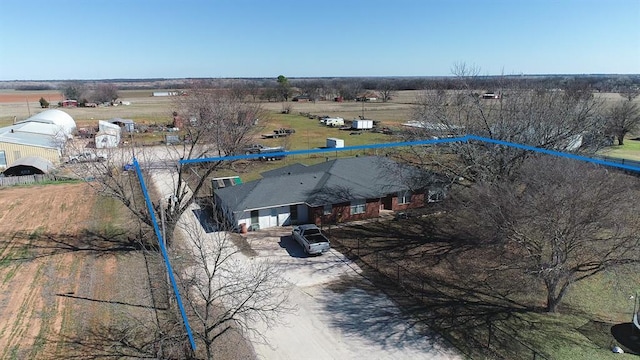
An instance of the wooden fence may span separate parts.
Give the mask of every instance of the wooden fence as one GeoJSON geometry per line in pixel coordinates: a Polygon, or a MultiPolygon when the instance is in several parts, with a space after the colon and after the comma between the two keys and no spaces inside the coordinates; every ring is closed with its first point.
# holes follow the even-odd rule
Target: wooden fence
{"type": "Polygon", "coordinates": [[[52,176],[40,174],[35,175],[14,176],[4,177],[0,177],[0,187],[8,186],[23,185],[37,183],[46,181],[53,180],[52,176]]]}

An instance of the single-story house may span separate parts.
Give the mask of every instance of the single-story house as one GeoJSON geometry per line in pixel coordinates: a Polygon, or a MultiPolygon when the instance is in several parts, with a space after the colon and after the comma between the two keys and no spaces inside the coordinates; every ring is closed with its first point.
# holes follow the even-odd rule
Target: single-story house
{"type": "Polygon", "coordinates": [[[64,107],[77,107],[78,105],[78,101],[76,100],[70,99],[66,99],[62,101],[61,102],[61,106],[64,107]]]}
{"type": "Polygon", "coordinates": [[[262,229],[271,227],[304,223],[314,223],[319,224],[336,223],[378,217],[383,210],[396,211],[419,207],[442,199],[448,182],[444,176],[399,163],[385,157],[363,156],[364,157],[341,158],[309,166],[301,164],[295,164],[262,173],[262,179],[220,188],[213,187],[213,200],[217,210],[227,223],[237,229],[244,225],[249,229],[262,229]]]}
{"type": "Polygon", "coordinates": [[[312,97],[312,96],[305,94],[301,94],[303,95],[299,95],[292,98],[292,101],[297,102],[307,102],[316,100],[312,97]]]}

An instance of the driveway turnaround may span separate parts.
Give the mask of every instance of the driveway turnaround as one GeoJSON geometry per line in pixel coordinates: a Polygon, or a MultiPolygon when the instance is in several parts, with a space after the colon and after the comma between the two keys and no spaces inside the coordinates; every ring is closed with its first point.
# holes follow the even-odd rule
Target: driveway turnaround
{"type": "Polygon", "coordinates": [[[247,241],[258,254],[253,260],[270,260],[282,266],[282,277],[294,286],[289,299],[298,311],[287,314],[280,325],[261,328],[262,335],[266,337],[268,344],[254,342],[255,351],[260,359],[456,359],[462,358],[437,336],[403,315],[391,300],[368,281],[360,275],[361,269],[342,254],[334,250],[319,256],[307,256],[300,245],[292,238],[290,226],[247,233],[247,241]]]}
{"type": "MultiPolygon", "coordinates": [[[[333,249],[319,256],[308,256],[291,235],[292,227],[277,227],[249,233],[245,235],[247,242],[257,254],[253,257],[237,254],[241,261],[269,261],[280,265],[282,278],[293,286],[289,299],[291,306],[297,309],[281,317],[279,325],[268,327],[264,324],[254,324],[267,342],[251,338],[258,359],[361,359],[368,360],[397,359],[462,359],[455,350],[451,348],[436,334],[403,314],[389,298],[361,275],[361,269],[342,254],[333,249]]],[[[171,194],[176,174],[169,171],[154,171],[152,175],[157,191],[165,198],[171,194]]],[[[197,211],[186,211],[182,220],[191,223],[202,223],[196,218],[197,211]]],[[[214,231],[203,231],[201,236],[217,236],[214,231]]]]}

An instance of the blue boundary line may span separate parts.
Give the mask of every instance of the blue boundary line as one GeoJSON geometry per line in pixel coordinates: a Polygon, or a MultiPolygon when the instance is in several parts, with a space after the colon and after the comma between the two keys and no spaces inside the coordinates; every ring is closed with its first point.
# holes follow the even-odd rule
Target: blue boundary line
{"type": "MultiPolygon", "coordinates": [[[[329,153],[358,150],[375,149],[408,146],[419,146],[445,143],[456,142],[468,142],[472,140],[488,143],[516,148],[561,157],[613,167],[638,172],[640,172],[640,167],[622,164],[595,158],[535,147],[527,145],[482,137],[474,135],[465,135],[459,137],[401,142],[359,145],[340,148],[322,148],[306,150],[297,150],[268,153],[270,157],[323,153],[329,153]]],[[[240,155],[206,158],[180,160],[179,164],[189,164],[247,159],[258,159],[264,157],[264,154],[249,154],[245,155],[240,155]]]]}
{"type": "MultiPolygon", "coordinates": [[[[461,137],[457,137],[441,139],[435,139],[405,142],[370,144],[337,148],[322,148],[306,150],[299,150],[276,152],[271,152],[267,154],[270,156],[283,156],[334,152],[339,152],[355,150],[376,149],[405,146],[428,145],[442,143],[465,141],[467,140],[467,136],[463,136],[461,137]]],[[[186,164],[201,163],[217,161],[225,161],[245,159],[256,159],[266,156],[263,154],[249,154],[245,155],[239,155],[209,158],[193,159],[180,160],[180,164],[186,164]]]]}
{"type": "Polygon", "coordinates": [[[622,164],[595,158],[552,150],[540,148],[532,146],[492,139],[473,135],[466,135],[467,140],[473,140],[516,148],[542,153],[555,156],[568,158],[570,159],[593,163],[606,166],[615,167],[636,172],[640,172],[640,167],[622,164]]]}
{"type": "MultiPolygon", "coordinates": [[[[469,134],[464,136],[440,139],[421,140],[417,141],[371,144],[362,145],[339,148],[325,148],[276,152],[269,153],[270,156],[279,156],[298,155],[372,149],[377,149],[408,146],[419,146],[446,143],[476,141],[510,147],[561,157],[612,167],[619,168],[640,173],[640,167],[622,164],[594,158],[526,145],[483,137],[469,134]]],[[[154,228],[169,275],[192,348],[195,352],[196,347],[189,323],[183,306],[166,250],[149,195],[137,160],[134,157],[133,161],[153,224],[154,228]]],[[[180,160],[180,164],[189,164],[246,159],[256,159],[264,157],[264,154],[249,154],[243,155],[180,160]]]]}
{"type": "Polygon", "coordinates": [[[176,298],[184,323],[191,346],[192,349],[195,353],[196,346],[181,298],[170,262],[168,256],[163,238],[154,212],[152,203],[149,196],[139,164],[136,158],[134,158],[133,163],[135,167],[145,200],[159,244],[163,258],[165,262],[168,272],[171,284],[173,288],[176,298]]]}

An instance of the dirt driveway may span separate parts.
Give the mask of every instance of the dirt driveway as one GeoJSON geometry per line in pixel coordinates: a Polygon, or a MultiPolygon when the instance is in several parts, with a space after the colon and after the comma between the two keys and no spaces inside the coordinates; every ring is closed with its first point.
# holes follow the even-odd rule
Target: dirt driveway
{"type": "Polygon", "coordinates": [[[291,236],[291,227],[284,227],[247,233],[247,241],[258,254],[257,259],[275,261],[283,267],[282,276],[294,286],[289,300],[297,307],[297,312],[288,314],[283,320],[283,324],[267,329],[263,326],[261,330],[268,340],[269,344],[254,343],[255,351],[261,359],[453,359],[461,357],[443,345],[437,335],[431,334],[409,318],[405,317],[390,299],[360,275],[360,268],[334,249],[320,256],[307,256],[291,236]]]}

